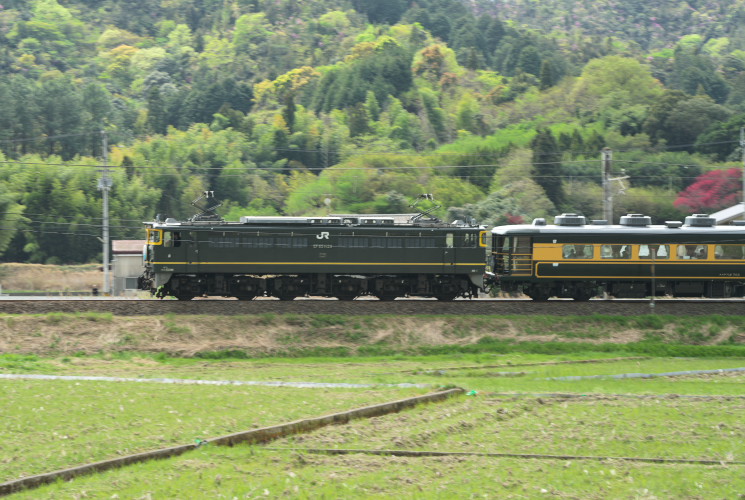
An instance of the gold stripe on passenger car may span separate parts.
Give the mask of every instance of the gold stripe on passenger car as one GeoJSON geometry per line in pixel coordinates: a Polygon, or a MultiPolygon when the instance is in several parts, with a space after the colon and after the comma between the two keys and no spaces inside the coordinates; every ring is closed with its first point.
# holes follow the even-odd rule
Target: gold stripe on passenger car
{"type": "Polygon", "coordinates": [[[418,263],[395,263],[383,262],[379,263],[363,262],[291,262],[201,262],[197,261],[193,262],[175,262],[168,261],[164,262],[152,262],[153,265],[356,265],[360,266],[364,265],[381,266],[414,266],[447,265],[458,266],[483,266],[485,263],[450,263],[440,262],[418,263]]]}
{"type": "MultiPolygon", "coordinates": [[[[538,273],[538,266],[541,264],[547,265],[558,264],[567,264],[566,260],[561,262],[541,262],[535,263],[535,271],[534,275],[536,278],[551,279],[559,278],[568,279],[652,279],[650,275],[621,275],[617,276],[586,274],[588,275],[543,275],[538,273]]],[[[676,279],[689,279],[693,280],[710,279],[724,279],[743,278],[744,276],[714,276],[710,275],[696,276],[670,276],[666,275],[662,276],[657,275],[656,278],[661,280],[676,279]]],[[[654,261],[655,266],[676,265],[683,261],[670,261],[662,263],[658,261],[654,261]]],[[[710,263],[709,266],[716,266],[731,265],[731,263],[710,263]]],[[[636,261],[631,263],[623,263],[627,265],[639,265],[640,261],[636,261]]],[[[651,265],[653,261],[645,261],[651,265]]],[[[745,265],[742,272],[745,274],[745,265]]],[[[620,262],[614,262],[614,264],[620,264],[620,262]]]]}

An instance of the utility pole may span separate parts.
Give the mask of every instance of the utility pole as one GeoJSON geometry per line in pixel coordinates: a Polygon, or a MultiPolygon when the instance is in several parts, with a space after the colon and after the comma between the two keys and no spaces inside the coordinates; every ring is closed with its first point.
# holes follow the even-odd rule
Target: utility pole
{"type": "Polygon", "coordinates": [[[601,151],[602,165],[603,206],[603,217],[609,225],[613,223],[613,203],[611,189],[611,178],[610,180],[611,169],[612,149],[606,147],[601,151]]]}
{"type": "Polygon", "coordinates": [[[109,230],[109,192],[112,185],[108,170],[108,142],[106,133],[103,129],[101,132],[102,138],[103,165],[102,172],[102,176],[98,184],[98,189],[102,191],[103,201],[102,235],[103,251],[103,260],[104,282],[103,292],[105,296],[111,295],[111,285],[109,263],[110,259],[109,252],[110,241],[109,230]]]}
{"type": "Polygon", "coordinates": [[[745,219],[745,128],[741,127],[740,132],[740,142],[742,158],[743,163],[742,174],[742,201],[743,215],[743,219],[745,219]]]}

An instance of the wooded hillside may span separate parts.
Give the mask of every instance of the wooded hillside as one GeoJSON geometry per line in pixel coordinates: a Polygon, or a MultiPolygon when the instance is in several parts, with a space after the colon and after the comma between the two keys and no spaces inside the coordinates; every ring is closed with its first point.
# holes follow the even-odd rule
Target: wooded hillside
{"type": "Polygon", "coordinates": [[[197,212],[190,204],[203,190],[213,190],[224,203],[220,214],[233,221],[243,214],[401,213],[419,193],[433,193],[442,219],[473,217],[485,224],[519,222],[569,211],[601,218],[600,150],[612,147],[614,177],[629,177],[614,184],[615,217],[630,212],[650,214],[655,221],[677,219],[692,211],[715,211],[741,198],[739,132],[745,120],[745,0],[658,2],[603,0],[375,0],[9,0],[0,7],[0,257],[5,261],[48,263],[86,263],[100,258],[102,196],[99,186],[106,142],[111,181],[112,239],[143,238],[142,222],[156,215],[184,218],[197,212]]]}

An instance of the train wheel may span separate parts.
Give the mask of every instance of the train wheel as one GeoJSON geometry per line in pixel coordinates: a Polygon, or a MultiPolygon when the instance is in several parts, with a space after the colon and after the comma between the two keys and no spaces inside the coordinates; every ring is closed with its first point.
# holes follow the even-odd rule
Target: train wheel
{"type": "Polygon", "coordinates": [[[398,296],[394,295],[379,295],[377,296],[380,301],[393,301],[398,296]]]}
{"type": "Polygon", "coordinates": [[[594,291],[590,290],[585,290],[579,289],[581,290],[576,290],[573,296],[573,300],[578,301],[584,302],[589,300],[596,295],[594,291]]]}
{"type": "Polygon", "coordinates": [[[337,295],[336,298],[341,301],[350,301],[355,299],[356,295],[345,295],[339,294],[341,295],[337,295]]]}
{"type": "Polygon", "coordinates": [[[455,297],[455,295],[449,294],[445,294],[441,295],[437,295],[436,298],[439,301],[453,301],[455,297]]]}
{"type": "Polygon", "coordinates": [[[279,295],[278,298],[282,301],[291,301],[295,299],[296,297],[296,295],[279,295]]]}
{"type": "Polygon", "coordinates": [[[551,295],[549,291],[542,290],[538,289],[535,289],[523,292],[534,301],[537,302],[543,302],[548,300],[551,295]]]}
{"type": "Polygon", "coordinates": [[[253,295],[237,295],[236,298],[240,301],[248,301],[252,300],[257,296],[253,295]]]}
{"type": "Polygon", "coordinates": [[[195,296],[196,295],[186,294],[178,294],[180,295],[175,295],[176,299],[180,301],[185,301],[192,300],[195,296]]]}

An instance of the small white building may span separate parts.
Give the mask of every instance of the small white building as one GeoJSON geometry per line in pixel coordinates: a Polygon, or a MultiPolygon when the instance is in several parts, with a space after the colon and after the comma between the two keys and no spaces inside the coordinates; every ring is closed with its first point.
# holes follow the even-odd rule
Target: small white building
{"type": "Polygon", "coordinates": [[[112,254],[113,258],[112,263],[113,278],[112,291],[112,296],[135,296],[138,290],[137,279],[144,272],[143,257],[143,249],[147,240],[112,240],[112,254]]]}
{"type": "Polygon", "coordinates": [[[717,225],[725,225],[732,224],[736,221],[743,221],[743,216],[745,212],[742,203],[739,203],[735,205],[711,214],[710,217],[715,219],[717,225]]]}

